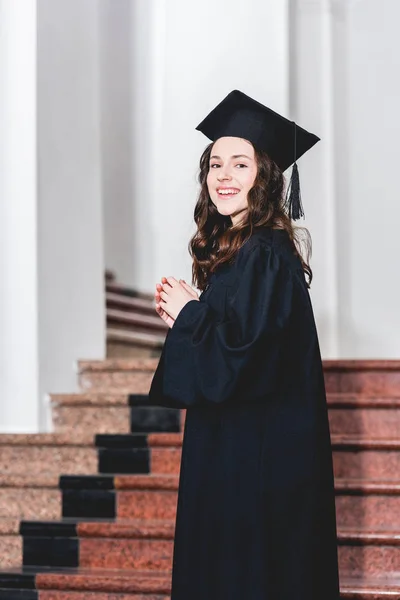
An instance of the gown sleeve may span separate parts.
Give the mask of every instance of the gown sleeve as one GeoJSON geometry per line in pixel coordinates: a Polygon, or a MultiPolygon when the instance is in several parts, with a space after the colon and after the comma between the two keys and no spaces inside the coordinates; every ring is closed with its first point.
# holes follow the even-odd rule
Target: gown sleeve
{"type": "Polygon", "coordinates": [[[235,295],[228,300],[228,307],[222,319],[206,302],[191,300],[181,309],[172,328],[168,330],[159,362],[151,384],[149,399],[151,403],[177,408],[224,403],[238,400],[245,401],[262,398],[273,392],[282,373],[282,353],[283,343],[292,308],[293,276],[283,257],[270,246],[259,244],[249,250],[243,258],[239,272],[240,282],[235,295]]]}

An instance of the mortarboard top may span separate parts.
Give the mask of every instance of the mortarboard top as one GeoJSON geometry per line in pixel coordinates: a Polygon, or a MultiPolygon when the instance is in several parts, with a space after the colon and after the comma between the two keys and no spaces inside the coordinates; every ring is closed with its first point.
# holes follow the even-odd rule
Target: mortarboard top
{"type": "Polygon", "coordinates": [[[205,118],[196,128],[213,141],[224,136],[231,136],[244,138],[253,143],[255,147],[266,152],[283,172],[321,139],[296,124],[238,90],[234,90],[227,95],[205,118]]]}
{"type": "Polygon", "coordinates": [[[225,136],[231,136],[243,138],[251,142],[258,150],[264,150],[283,172],[294,163],[289,187],[287,191],[286,206],[289,216],[295,220],[304,215],[303,208],[301,204],[300,185],[296,160],[300,157],[319,141],[319,137],[305,130],[292,121],[284,117],[238,90],[233,90],[214,108],[196,128],[213,141],[225,136]]]}

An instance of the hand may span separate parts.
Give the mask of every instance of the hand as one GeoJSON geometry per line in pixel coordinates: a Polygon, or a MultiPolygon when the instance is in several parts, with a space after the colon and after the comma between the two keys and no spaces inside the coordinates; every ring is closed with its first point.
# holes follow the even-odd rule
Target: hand
{"type": "MultiPolygon", "coordinates": [[[[178,281],[173,277],[162,278],[162,290],[157,289],[160,298],[159,303],[156,299],[157,304],[173,321],[167,322],[171,328],[175,319],[186,304],[193,299],[199,301],[198,295],[193,288],[189,286],[182,280],[178,281]]],[[[160,315],[165,321],[167,317],[160,315]]]]}
{"type": "MultiPolygon", "coordinates": [[[[160,293],[163,289],[163,285],[156,283],[155,301],[156,303],[155,308],[157,313],[171,329],[173,325],[175,320],[171,317],[169,315],[160,305],[161,298],[160,293]]],[[[163,284],[167,281],[165,277],[162,278],[163,284]]]]}

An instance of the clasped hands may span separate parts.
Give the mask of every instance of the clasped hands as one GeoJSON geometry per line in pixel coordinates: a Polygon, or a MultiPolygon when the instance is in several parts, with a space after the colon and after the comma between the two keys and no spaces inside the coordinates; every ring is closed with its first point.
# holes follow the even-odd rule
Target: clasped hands
{"type": "Polygon", "coordinates": [[[186,304],[191,300],[199,300],[199,297],[196,291],[183,280],[177,280],[173,277],[161,277],[161,283],[156,284],[155,300],[156,304],[156,312],[167,324],[171,329],[179,313],[186,304]]]}

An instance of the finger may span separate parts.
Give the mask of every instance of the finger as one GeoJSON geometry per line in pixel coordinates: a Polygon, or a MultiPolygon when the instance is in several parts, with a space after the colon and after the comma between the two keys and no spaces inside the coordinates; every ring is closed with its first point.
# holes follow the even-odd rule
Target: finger
{"type": "Polygon", "coordinates": [[[167,293],[163,291],[161,292],[160,293],[160,298],[165,301],[169,299],[169,297],[167,293]]]}
{"type": "Polygon", "coordinates": [[[180,280],[180,284],[192,295],[196,297],[197,297],[197,294],[193,288],[187,284],[187,283],[182,280],[180,280]]]}
{"type": "Polygon", "coordinates": [[[170,287],[174,287],[178,285],[179,285],[179,283],[177,279],[171,276],[167,278],[168,283],[172,286],[170,287]]]}

